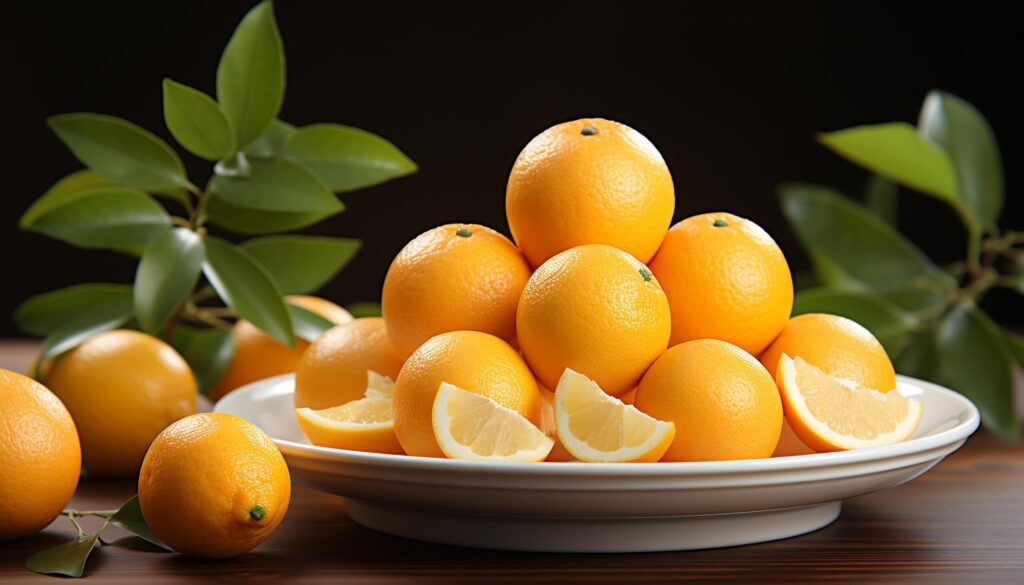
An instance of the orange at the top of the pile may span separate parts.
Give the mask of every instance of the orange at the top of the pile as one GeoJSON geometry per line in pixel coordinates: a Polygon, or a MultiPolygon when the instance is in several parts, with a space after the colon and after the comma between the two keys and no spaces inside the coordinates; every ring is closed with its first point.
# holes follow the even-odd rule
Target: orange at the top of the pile
{"type": "Polygon", "coordinates": [[[475,224],[448,224],[424,232],[408,243],[393,261],[386,275],[382,293],[382,311],[389,335],[401,354],[406,357],[433,336],[450,331],[469,330],[490,333],[513,344],[516,338],[515,315],[520,293],[530,275],[529,267],[517,248],[503,235],[487,227],[475,224]]]}
{"type": "Polygon", "coordinates": [[[597,118],[586,118],[554,125],[532,139],[518,156],[511,171],[506,192],[506,212],[513,238],[533,267],[537,267],[555,254],[581,244],[608,244],[624,250],[643,262],[648,261],[657,250],[671,221],[675,206],[675,191],[671,175],[662,156],[650,141],[636,130],[615,121],[597,118]]]}
{"type": "Polygon", "coordinates": [[[669,300],[672,314],[672,345],[695,339],[719,339],[736,345],[756,356],[763,351],[786,325],[793,305],[793,284],[787,261],[775,241],[754,222],[728,213],[704,213],[685,219],[670,229],[661,248],[650,264],[669,300]]]}
{"type": "Polygon", "coordinates": [[[0,542],[33,534],[47,525],[60,513],[75,491],[81,469],[81,453],[78,435],[72,417],[58,398],[45,387],[28,377],[0,368],[0,485],[0,542]]]}
{"type": "Polygon", "coordinates": [[[884,392],[897,388],[894,368],[884,348],[866,328],[852,320],[835,315],[819,313],[812,313],[793,317],[772,344],[759,358],[773,376],[777,375],[779,361],[783,353],[793,358],[800,357],[829,376],[850,380],[864,387],[884,392]]]}
{"type": "MultiPolygon", "coordinates": [[[[247,320],[241,319],[235,325],[232,330],[235,351],[231,362],[212,392],[212,399],[218,400],[232,390],[257,380],[291,372],[295,370],[309,343],[301,339],[296,339],[296,347],[290,348],[271,337],[247,320]]],[[[352,316],[345,309],[330,301],[317,297],[301,295],[291,295],[285,298],[287,302],[317,314],[336,324],[346,323],[352,320],[352,316]]]]}
{"type": "Polygon", "coordinates": [[[371,371],[395,380],[402,365],[402,359],[388,336],[383,319],[374,317],[356,319],[328,330],[308,348],[300,361],[296,370],[294,403],[296,408],[307,407],[314,409],[322,409],[340,405],[362,398],[367,386],[367,372],[371,371]]]}
{"type": "Polygon", "coordinates": [[[571,248],[552,257],[535,272],[525,287],[519,306],[517,322],[520,348],[540,382],[547,387],[555,387],[567,367],[593,380],[610,395],[617,396],[631,390],[651,363],[666,349],[670,331],[669,305],[658,281],[646,266],[627,253],[607,245],[591,244],[571,248]]]}

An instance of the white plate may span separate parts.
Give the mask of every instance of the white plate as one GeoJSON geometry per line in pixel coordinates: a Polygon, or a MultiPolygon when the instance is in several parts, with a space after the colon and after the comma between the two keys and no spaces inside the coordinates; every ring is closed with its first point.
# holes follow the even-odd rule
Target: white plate
{"type": "Polygon", "coordinates": [[[899,485],[922,474],[959,447],[979,425],[979,412],[969,400],[950,390],[931,383],[900,376],[899,391],[924,403],[923,421],[913,439],[896,445],[845,452],[742,461],[630,464],[542,463],[485,463],[358,452],[310,446],[299,432],[292,409],[293,375],[287,375],[256,382],[225,396],[214,409],[253,420],[275,440],[294,474],[322,490],[347,497],[350,518],[367,527],[395,535],[438,543],[511,550],[559,552],[629,552],[698,549],[754,543],[794,536],[821,528],[838,517],[843,499],[899,485]]]}

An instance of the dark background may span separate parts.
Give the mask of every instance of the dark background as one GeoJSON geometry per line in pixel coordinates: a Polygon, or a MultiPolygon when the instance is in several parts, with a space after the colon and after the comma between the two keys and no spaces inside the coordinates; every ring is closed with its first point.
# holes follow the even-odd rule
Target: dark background
{"type": "MultiPolygon", "coordinates": [[[[865,123],[915,119],[924,94],[933,87],[948,90],[979,106],[995,128],[1007,170],[1008,199],[1002,225],[1024,229],[1014,166],[1021,143],[1009,130],[1020,70],[1010,5],[962,2],[947,10],[934,3],[714,3],[580,2],[492,5],[488,3],[395,5],[281,0],[275,6],[287,53],[288,91],[281,118],[298,125],[331,120],[367,129],[390,139],[421,165],[419,174],[343,198],[349,210],[306,231],[362,238],[365,249],[322,295],[341,302],[376,299],[390,259],[413,236],[435,225],[456,221],[484,223],[505,232],[504,187],[514,157],[530,138],[555,122],[600,115],[627,123],[647,135],[664,154],[677,184],[677,220],[702,211],[729,210],[757,221],[774,235],[798,271],[807,261],[779,212],[773,188],[781,181],[796,179],[829,183],[857,196],[867,174],[814,143],[814,132],[865,123]]],[[[67,111],[92,111],[123,116],[171,140],[162,122],[160,81],[165,75],[213,94],[215,69],[223,46],[251,1],[187,2],[21,2],[4,5],[0,145],[2,165],[0,335],[18,334],[8,315],[18,302],[35,293],[84,281],[130,282],[135,260],[103,251],[81,251],[39,235],[20,233],[15,222],[24,209],[54,181],[81,166],[44,125],[44,117],[67,111]]],[[[963,231],[949,210],[928,197],[906,192],[901,199],[901,227],[937,261],[952,261],[962,254],[963,231]]],[[[1020,299],[1001,292],[986,303],[1003,322],[1021,324],[1020,299]]],[[[211,170],[207,163],[183,154],[194,181],[202,185],[211,170]]]]}

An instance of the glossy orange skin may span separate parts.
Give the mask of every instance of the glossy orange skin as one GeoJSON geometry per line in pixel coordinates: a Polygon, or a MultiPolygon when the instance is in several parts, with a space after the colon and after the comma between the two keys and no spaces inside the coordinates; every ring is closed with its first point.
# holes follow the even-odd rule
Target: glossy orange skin
{"type": "Polygon", "coordinates": [[[391,339],[405,358],[431,337],[449,331],[468,330],[490,333],[511,343],[516,342],[515,313],[520,293],[530,275],[529,266],[514,244],[498,232],[478,224],[448,224],[430,230],[418,236],[406,245],[392,262],[384,282],[382,296],[382,312],[391,339]]]}
{"type": "MultiPolygon", "coordinates": [[[[237,322],[231,331],[235,347],[235,355],[210,395],[214,401],[218,400],[230,391],[255,381],[295,371],[310,342],[302,339],[296,339],[296,346],[292,349],[274,339],[246,320],[242,319],[237,322]]],[[[345,309],[329,301],[316,297],[297,295],[287,296],[287,302],[315,313],[336,324],[346,323],[354,319],[345,309]]]]}
{"type": "Polygon", "coordinates": [[[770,457],[779,441],[783,420],[783,407],[777,387],[771,375],[754,357],[737,346],[719,340],[705,339],[682,343],[669,349],[648,370],[636,391],[634,407],[659,420],[675,422],[677,435],[661,461],[703,461],[749,459],[770,457]]]}
{"type": "Polygon", "coordinates": [[[291,483],[288,468],[281,454],[267,435],[255,425],[236,416],[220,413],[202,413],[187,417],[170,426],[155,439],[146,456],[140,473],[138,489],[139,502],[146,523],[160,539],[182,555],[205,558],[229,558],[245,553],[266,539],[282,521],[289,506],[291,483]],[[251,513],[257,505],[262,509],[262,517],[256,520],[251,513]]]}
{"type": "Polygon", "coordinates": [[[675,206],[675,190],[671,175],[660,153],[642,134],[618,122],[597,118],[566,122],[549,128],[531,140],[518,156],[511,171],[506,192],[506,212],[513,238],[533,267],[537,267],[560,252],[582,244],[607,244],[628,252],[642,262],[647,262],[657,250],[671,222],[675,206]]]}
{"type": "Polygon", "coordinates": [[[152,440],[170,424],[195,412],[197,388],[195,379],[187,363],[171,346],[159,339],[136,331],[116,330],[95,335],[54,362],[47,377],[48,386],[63,402],[74,419],[81,443],[83,467],[92,475],[127,476],[136,474],[152,440]]]}
{"type": "Polygon", "coordinates": [[[831,376],[852,380],[864,387],[884,392],[896,388],[896,378],[893,365],[883,347],[867,329],[850,319],[828,314],[813,313],[793,317],[767,350],[760,356],[760,360],[773,376],[777,375],[778,361],[784,352],[792,358],[799,357],[831,376]]]}
{"type": "Polygon", "coordinates": [[[607,245],[592,244],[572,248],[553,257],[538,268],[523,291],[517,318],[520,349],[538,379],[545,387],[554,388],[567,367],[593,379],[608,395],[619,396],[634,388],[646,369],[667,347],[671,324],[668,301],[657,280],[645,266],[627,253],[607,245]]]}
{"type": "Polygon", "coordinates": [[[0,542],[28,536],[46,527],[65,507],[76,489],[81,467],[81,450],[77,433],[72,417],[63,404],[52,392],[31,378],[0,368],[0,475],[0,542]]]}
{"type": "Polygon", "coordinates": [[[407,454],[428,457],[445,457],[436,440],[432,424],[432,406],[441,382],[447,382],[467,391],[487,397],[525,417],[535,424],[539,423],[542,399],[536,380],[519,354],[506,342],[490,334],[474,331],[457,331],[440,334],[428,340],[409,357],[399,373],[394,390],[394,427],[400,443],[407,454]]]}
{"type": "Polygon", "coordinates": [[[707,213],[688,218],[672,226],[650,266],[668,296],[672,314],[671,346],[695,339],[718,339],[734,344],[754,355],[760,354],[782,330],[790,316],[793,304],[793,283],[788,263],[774,240],[755,223],[728,213],[707,213]]]}
{"type": "Polygon", "coordinates": [[[296,408],[306,407],[320,409],[336,406],[362,398],[367,387],[367,369],[395,380],[401,368],[403,361],[390,339],[382,318],[359,318],[335,327],[327,331],[308,348],[299,363],[296,373],[294,402],[296,408]]]}

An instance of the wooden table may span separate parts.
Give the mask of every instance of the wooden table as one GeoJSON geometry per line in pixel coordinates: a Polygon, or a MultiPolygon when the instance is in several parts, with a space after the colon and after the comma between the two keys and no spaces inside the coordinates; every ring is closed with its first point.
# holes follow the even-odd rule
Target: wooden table
{"type": "MultiPolygon", "coordinates": [[[[614,555],[567,555],[510,553],[432,545],[386,536],[358,526],[346,517],[344,498],[321,493],[296,482],[288,515],[277,532],[253,553],[227,561],[195,561],[173,554],[138,550],[130,537],[94,552],[85,574],[90,582],[147,583],[202,581],[320,582],[369,583],[419,582],[502,583],[528,581],[580,583],[671,580],[716,581],[884,583],[1024,583],[1024,447],[1008,445],[981,431],[961,449],[925,475],[904,486],[847,501],[841,517],[832,525],[811,534],[778,542],[716,550],[670,553],[614,555]]],[[[70,538],[73,532],[66,520],[60,519],[42,533],[22,541],[0,544],[0,582],[52,582],[56,578],[33,575],[22,568],[22,561],[35,551],[70,538]]],[[[84,478],[71,506],[79,509],[114,508],[136,492],[132,481],[101,481],[84,478]]],[[[0,343],[0,367],[21,367],[31,356],[31,346],[0,343]]],[[[109,535],[116,539],[122,534],[112,530],[109,535]]]]}

